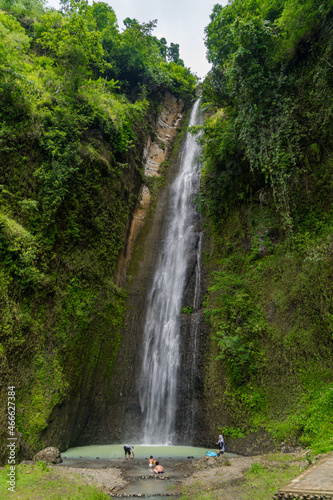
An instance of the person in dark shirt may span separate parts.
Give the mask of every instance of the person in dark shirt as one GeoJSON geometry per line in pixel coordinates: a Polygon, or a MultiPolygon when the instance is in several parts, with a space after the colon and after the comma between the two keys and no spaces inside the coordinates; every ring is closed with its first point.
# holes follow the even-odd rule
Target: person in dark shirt
{"type": "Polygon", "coordinates": [[[125,457],[125,461],[127,458],[127,454],[128,456],[129,461],[130,459],[130,457],[132,451],[133,459],[135,458],[134,455],[134,446],[126,445],[124,445],[125,457]]]}
{"type": "Polygon", "coordinates": [[[216,443],[218,446],[218,450],[219,450],[217,454],[218,457],[225,452],[225,445],[224,440],[222,435],[219,435],[219,439],[217,443],[216,443]]]}

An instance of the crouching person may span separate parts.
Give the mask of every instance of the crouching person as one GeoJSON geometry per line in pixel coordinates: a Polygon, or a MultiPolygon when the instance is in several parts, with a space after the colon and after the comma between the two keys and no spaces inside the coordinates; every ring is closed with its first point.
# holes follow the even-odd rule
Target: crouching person
{"type": "Polygon", "coordinates": [[[154,469],[154,473],[157,474],[165,473],[164,472],[164,468],[160,465],[158,461],[156,461],[156,465],[154,469]]]}

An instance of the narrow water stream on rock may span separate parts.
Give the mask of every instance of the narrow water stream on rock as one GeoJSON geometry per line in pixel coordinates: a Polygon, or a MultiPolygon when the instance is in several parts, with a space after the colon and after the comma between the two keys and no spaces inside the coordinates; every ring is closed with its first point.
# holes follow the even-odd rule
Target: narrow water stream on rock
{"type": "MultiPolygon", "coordinates": [[[[188,133],[182,153],[179,171],[170,189],[170,203],[168,209],[168,219],[161,252],[147,300],[147,309],[144,327],[144,335],[143,356],[140,380],[140,400],[143,417],[142,436],[142,444],[173,444],[175,440],[175,420],[177,409],[177,397],[178,381],[182,374],[182,367],[180,363],[180,318],[185,279],[189,260],[191,246],[197,226],[197,208],[193,200],[199,189],[200,181],[200,171],[198,157],[200,149],[194,136],[188,133]]],[[[197,124],[197,119],[199,104],[199,99],[193,106],[189,126],[197,124]]],[[[196,353],[192,351],[194,363],[196,353]]]]}

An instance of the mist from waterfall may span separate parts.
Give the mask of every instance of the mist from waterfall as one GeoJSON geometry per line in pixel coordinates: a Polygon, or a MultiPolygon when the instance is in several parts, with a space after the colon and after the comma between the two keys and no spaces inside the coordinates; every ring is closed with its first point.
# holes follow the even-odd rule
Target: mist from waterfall
{"type": "MultiPolygon", "coordinates": [[[[146,315],[144,325],[144,337],[143,356],[140,383],[140,403],[143,416],[142,444],[175,444],[175,420],[177,408],[177,388],[179,379],[182,375],[180,363],[180,317],[186,273],[188,266],[190,245],[196,231],[197,213],[196,205],[193,201],[198,193],[200,182],[199,147],[193,135],[187,134],[181,157],[179,171],[171,187],[169,205],[167,209],[167,223],[162,247],[147,300],[146,315]]],[[[189,126],[197,124],[199,100],[193,106],[189,126]]]]}

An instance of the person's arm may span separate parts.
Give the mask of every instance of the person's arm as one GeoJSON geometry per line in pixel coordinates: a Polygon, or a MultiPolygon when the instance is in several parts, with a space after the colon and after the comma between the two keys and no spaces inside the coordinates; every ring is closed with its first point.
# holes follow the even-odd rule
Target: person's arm
{"type": "Polygon", "coordinates": [[[132,449],[133,460],[135,458],[134,453],[134,449],[132,449]]]}

